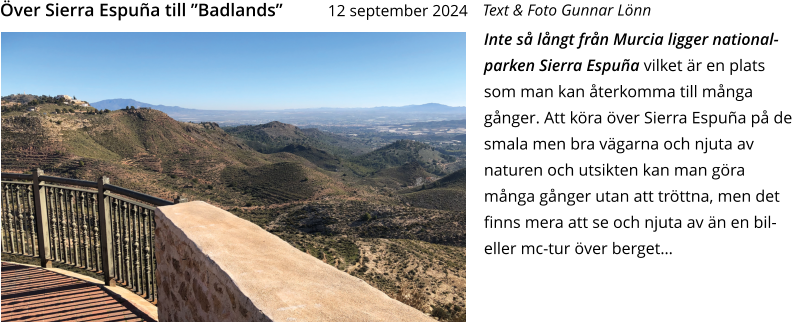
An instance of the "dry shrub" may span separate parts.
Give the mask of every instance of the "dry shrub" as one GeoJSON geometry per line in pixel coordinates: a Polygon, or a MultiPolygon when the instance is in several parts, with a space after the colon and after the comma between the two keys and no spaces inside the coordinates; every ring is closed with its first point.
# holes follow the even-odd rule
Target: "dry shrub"
{"type": "Polygon", "coordinates": [[[400,292],[396,294],[395,299],[416,309],[424,313],[424,309],[428,304],[428,300],[427,298],[420,289],[413,289],[411,290],[406,287],[403,287],[400,292]]]}

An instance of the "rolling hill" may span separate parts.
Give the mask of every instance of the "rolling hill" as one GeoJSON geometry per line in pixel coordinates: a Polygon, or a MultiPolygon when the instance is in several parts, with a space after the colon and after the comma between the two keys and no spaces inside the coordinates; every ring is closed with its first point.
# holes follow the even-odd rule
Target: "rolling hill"
{"type": "Polygon", "coordinates": [[[248,125],[226,128],[226,132],[243,140],[247,145],[260,152],[265,153],[271,153],[281,151],[290,145],[316,148],[340,156],[348,156],[370,150],[366,145],[353,139],[343,136],[321,131],[314,129],[309,129],[303,130],[293,125],[283,123],[276,121],[264,124],[256,125],[248,125]]]}
{"type": "Polygon", "coordinates": [[[292,125],[278,122],[225,130],[215,123],[182,123],[155,109],[118,110],[98,113],[94,110],[65,111],[61,106],[44,104],[35,111],[2,113],[2,172],[26,172],[38,166],[48,175],[94,180],[107,175],[114,184],[167,199],[183,196],[190,200],[203,200],[219,206],[276,234],[296,247],[379,288],[392,296],[425,312],[441,307],[463,319],[466,305],[465,276],[466,216],[464,207],[448,207],[434,196],[440,192],[462,190],[448,199],[464,206],[464,174],[454,173],[431,183],[438,175],[425,171],[426,166],[438,167],[448,159],[424,143],[403,140],[374,151],[353,139],[313,129],[304,130],[292,125]],[[356,175],[352,168],[365,169],[365,176],[356,175]]]}
{"type": "Polygon", "coordinates": [[[361,166],[354,169],[358,174],[366,174],[371,172],[402,165],[406,163],[416,163],[420,165],[430,173],[439,174],[444,174],[444,169],[442,165],[445,163],[452,162],[455,158],[441,153],[425,143],[411,140],[399,140],[395,142],[374,151],[350,159],[350,161],[361,166]]]}
{"type": "Polygon", "coordinates": [[[411,206],[429,209],[435,209],[455,211],[466,211],[466,168],[455,172],[437,181],[414,188],[405,190],[400,193],[404,199],[406,204],[411,206]]]}
{"type": "Polygon", "coordinates": [[[436,176],[426,171],[418,161],[412,161],[399,166],[383,169],[378,171],[371,176],[372,181],[382,186],[398,189],[406,187],[419,186],[429,181],[435,180],[436,176]]]}
{"type": "MultiPolygon", "coordinates": [[[[114,181],[134,189],[165,194],[171,199],[178,194],[189,198],[217,200],[224,203],[244,205],[249,202],[263,203],[257,195],[250,195],[228,184],[235,171],[225,169],[262,169],[273,164],[290,163],[289,169],[300,172],[299,178],[290,175],[268,176],[266,181],[256,181],[273,195],[289,194],[283,187],[301,186],[305,177],[315,178],[314,184],[324,188],[308,190],[317,192],[331,185],[338,191],[344,190],[339,184],[335,184],[310,162],[290,154],[265,155],[257,152],[225,132],[215,123],[192,124],[175,121],[162,112],[150,109],[135,109],[92,115],[81,113],[69,113],[5,118],[3,124],[3,150],[2,161],[4,170],[28,171],[33,167],[40,167],[49,172],[72,177],[86,177],[92,180],[101,172],[106,172],[114,181]]],[[[302,193],[298,198],[303,199],[315,196],[302,193]]]]}

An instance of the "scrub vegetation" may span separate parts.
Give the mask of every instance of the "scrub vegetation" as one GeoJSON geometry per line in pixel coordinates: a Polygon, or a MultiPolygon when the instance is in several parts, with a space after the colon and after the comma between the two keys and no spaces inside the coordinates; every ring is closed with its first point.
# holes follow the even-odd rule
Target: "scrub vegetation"
{"type": "Polygon", "coordinates": [[[376,145],[367,140],[275,122],[260,125],[223,128],[212,122],[190,123],[176,121],[163,112],[139,107],[112,111],[66,108],[58,103],[40,99],[34,101],[16,97],[13,103],[4,97],[2,119],[2,172],[26,172],[39,167],[48,175],[94,180],[102,176],[110,177],[111,183],[166,199],[184,198],[212,203],[277,235],[299,249],[337,268],[362,279],[397,299],[442,320],[464,321],[466,302],[465,249],[466,245],[465,174],[459,155],[421,142],[403,139],[376,145]]]}

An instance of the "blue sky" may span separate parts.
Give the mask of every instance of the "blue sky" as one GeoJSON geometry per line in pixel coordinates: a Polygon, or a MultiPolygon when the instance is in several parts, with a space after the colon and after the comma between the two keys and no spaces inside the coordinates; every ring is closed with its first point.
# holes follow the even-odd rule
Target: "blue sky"
{"type": "Polygon", "coordinates": [[[93,102],[105,99],[128,98],[147,103],[202,109],[244,110],[319,107],[366,107],[437,103],[455,106],[465,106],[465,33],[9,33],[1,34],[2,48],[1,56],[2,70],[0,90],[4,96],[23,92],[40,95],[75,95],[78,99],[93,102]]]}

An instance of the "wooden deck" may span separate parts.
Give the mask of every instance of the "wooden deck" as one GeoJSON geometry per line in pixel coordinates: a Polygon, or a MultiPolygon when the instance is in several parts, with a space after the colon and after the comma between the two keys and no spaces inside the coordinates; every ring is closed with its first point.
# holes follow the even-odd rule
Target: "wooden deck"
{"type": "Polygon", "coordinates": [[[2,262],[1,301],[1,314],[3,322],[20,321],[157,321],[122,296],[110,291],[101,284],[85,279],[80,279],[62,274],[55,271],[14,263],[2,262]]]}

